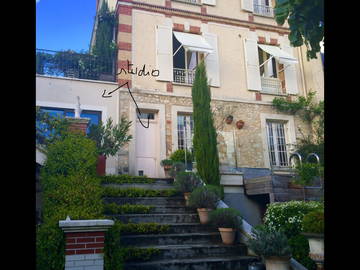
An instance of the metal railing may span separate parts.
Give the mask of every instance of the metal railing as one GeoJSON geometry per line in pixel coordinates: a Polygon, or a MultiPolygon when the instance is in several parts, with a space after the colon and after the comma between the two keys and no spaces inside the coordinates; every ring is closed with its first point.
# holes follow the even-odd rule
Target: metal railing
{"type": "Polygon", "coordinates": [[[275,78],[261,77],[261,81],[262,91],[260,92],[275,94],[282,94],[281,81],[277,78],[275,78]]]}
{"type": "Polygon", "coordinates": [[[195,78],[195,70],[191,70],[175,68],[173,70],[173,81],[176,83],[183,84],[192,85],[195,78]]]}
{"type": "Polygon", "coordinates": [[[182,2],[194,4],[200,4],[200,0],[175,0],[173,1],[182,2]]]}
{"type": "Polygon", "coordinates": [[[116,81],[115,57],[112,59],[102,59],[94,55],[83,53],[78,53],[71,51],[56,51],[41,49],[36,49],[36,74],[52,76],[84,79],[108,81],[116,81]]]}
{"type": "Polygon", "coordinates": [[[254,3],[254,14],[270,17],[274,17],[274,15],[273,8],[269,6],[263,5],[259,5],[254,3]]]}

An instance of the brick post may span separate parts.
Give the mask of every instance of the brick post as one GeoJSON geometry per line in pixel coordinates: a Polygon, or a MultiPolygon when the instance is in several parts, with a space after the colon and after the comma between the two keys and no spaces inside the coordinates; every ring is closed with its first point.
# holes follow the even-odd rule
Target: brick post
{"type": "Polygon", "coordinates": [[[82,118],[66,117],[66,118],[70,123],[70,124],[69,128],[71,132],[79,132],[84,135],[86,135],[86,131],[90,120],[90,118],[82,118]]]}
{"type": "Polygon", "coordinates": [[[105,232],[112,226],[114,225],[114,221],[110,220],[71,220],[69,217],[65,220],[59,221],[59,227],[64,231],[66,240],[65,253],[65,270],[104,270],[104,256],[103,252],[105,236],[105,232]]]}

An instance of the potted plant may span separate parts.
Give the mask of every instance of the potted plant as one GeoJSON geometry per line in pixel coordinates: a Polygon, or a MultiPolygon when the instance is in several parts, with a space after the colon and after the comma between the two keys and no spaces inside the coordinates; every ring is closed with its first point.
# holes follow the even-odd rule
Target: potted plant
{"type": "Polygon", "coordinates": [[[233,120],[233,116],[232,115],[228,115],[225,120],[225,121],[227,124],[231,124],[233,120]]]}
{"type": "Polygon", "coordinates": [[[307,214],[303,217],[302,223],[303,231],[303,235],[308,238],[310,251],[309,252],[309,257],[313,260],[318,264],[322,264],[324,259],[324,213],[323,209],[318,209],[313,211],[312,211],[307,214]]]}
{"type": "Polygon", "coordinates": [[[173,162],[171,159],[165,159],[161,161],[160,164],[162,166],[163,166],[165,171],[169,171],[171,169],[173,162]]]}
{"type": "Polygon", "coordinates": [[[192,163],[194,160],[193,155],[190,151],[182,149],[178,149],[170,155],[170,159],[174,162],[181,162],[185,164],[186,162],[186,169],[191,170],[192,170],[192,163]],[[185,155],[186,153],[186,157],[185,159],[185,155]]]}
{"type": "Polygon", "coordinates": [[[189,206],[188,202],[190,194],[195,188],[201,185],[201,181],[200,180],[196,174],[192,172],[187,172],[183,171],[183,172],[178,173],[175,178],[175,182],[174,184],[176,189],[184,194],[184,198],[186,202],[186,206],[189,206]]]}
{"type": "Polygon", "coordinates": [[[237,128],[240,129],[244,126],[245,122],[242,120],[238,120],[236,123],[237,128]]]}
{"type": "Polygon", "coordinates": [[[284,232],[280,231],[273,230],[263,224],[258,226],[252,229],[253,238],[249,238],[247,242],[248,247],[255,253],[260,256],[265,260],[266,270],[290,270],[291,249],[288,243],[288,240],[284,232]]]}
{"type": "Polygon", "coordinates": [[[169,175],[174,178],[175,178],[177,174],[182,172],[185,171],[185,164],[181,162],[173,162],[172,166],[169,172],[169,175]]]}
{"type": "Polygon", "coordinates": [[[201,224],[208,224],[209,222],[209,212],[216,208],[217,205],[220,199],[219,195],[213,190],[212,190],[206,186],[202,186],[195,188],[191,193],[189,199],[189,206],[197,209],[197,210],[201,224]]]}
{"type": "Polygon", "coordinates": [[[209,217],[209,222],[218,229],[221,235],[222,240],[224,244],[231,245],[234,243],[237,229],[239,228],[242,223],[242,218],[241,220],[240,214],[236,209],[230,208],[220,208],[210,212],[209,217]]]}
{"type": "Polygon", "coordinates": [[[122,147],[132,139],[132,135],[127,134],[131,125],[131,121],[127,121],[123,116],[120,121],[117,125],[113,125],[112,119],[108,118],[105,126],[100,121],[99,125],[91,125],[87,137],[95,141],[99,155],[97,167],[97,171],[98,175],[105,175],[105,170],[106,158],[109,156],[114,156],[120,149],[122,147]]]}

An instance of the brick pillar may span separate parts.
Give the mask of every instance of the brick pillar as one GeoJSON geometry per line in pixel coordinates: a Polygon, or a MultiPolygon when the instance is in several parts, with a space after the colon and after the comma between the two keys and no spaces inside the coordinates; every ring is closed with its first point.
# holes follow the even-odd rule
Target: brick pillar
{"type": "Polygon", "coordinates": [[[70,126],[69,127],[70,131],[75,132],[82,133],[80,134],[86,135],[86,131],[90,120],[89,118],[82,118],[66,117],[66,119],[70,122],[70,126]]]}
{"type": "Polygon", "coordinates": [[[59,221],[59,227],[64,231],[66,240],[65,253],[65,270],[104,270],[104,256],[103,252],[105,236],[105,232],[112,226],[114,225],[114,221],[110,220],[71,220],[69,217],[65,220],[59,221]]]}

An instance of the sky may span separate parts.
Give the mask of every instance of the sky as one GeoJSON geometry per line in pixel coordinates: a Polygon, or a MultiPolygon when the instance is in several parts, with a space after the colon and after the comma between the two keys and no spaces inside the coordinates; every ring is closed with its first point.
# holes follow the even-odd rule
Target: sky
{"type": "Polygon", "coordinates": [[[87,52],[89,48],[96,10],[96,0],[36,0],[36,48],[40,49],[57,50],[65,50],[70,49],[79,52],[83,50],[87,52]]]}

